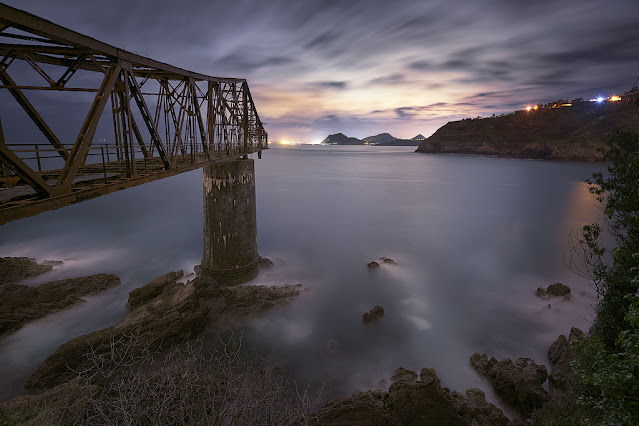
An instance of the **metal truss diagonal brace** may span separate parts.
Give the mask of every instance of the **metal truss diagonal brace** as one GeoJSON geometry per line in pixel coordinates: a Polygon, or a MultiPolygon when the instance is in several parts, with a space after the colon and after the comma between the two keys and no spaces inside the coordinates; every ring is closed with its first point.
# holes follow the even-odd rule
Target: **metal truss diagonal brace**
{"type": "Polygon", "coordinates": [[[158,132],[156,125],[151,117],[150,112],[142,94],[141,90],[134,76],[130,74],[130,87],[133,97],[137,104],[143,119],[146,125],[152,140],[157,151],[164,164],[165,170],[169,170],[171,166],[166,156],[166,151],[158,132]]]}
{"type": "Polygon", "coordinates": [[[66,162],[61,174],[56,184],[69,187],[72,184],[79,167],[83,165],[95,132],[100,117],[109,99],[114,86],[122,69],[121,65],[118,63],[111,67],[108,73],[107,73],[95,98],[74,145],[70,155],[66,162]]]}
{"type": "Polygon", "coordinates": [[[191,84],[192,102],[195,112],[200,133],[202,145],[207,158],[210,158],[210,155],[206,137],[207,133],[205,129],[203,120],[197,96],[196,87],[197,87],[191,79],[190,84],[191,84]]]}
{"type": "Polygon", "coordinates": [[[40,196],[47,199],[51,194],[51,188],[38,174],[29,167],[6,146],[2,129],[1,121],[0,124],[0,161],[11,169],[15,171],[17,175],[26,181],[36,192],[40,196]]]}
{"type": "Polygon", "coordinates": [[[15,83],[3,67],[0,67],[0,81],[6,86],[12,95],[32,120],[63,159],[67,160],[68,156],[68,152],[34,107],[21,90],[17,88],[15,83]]]}

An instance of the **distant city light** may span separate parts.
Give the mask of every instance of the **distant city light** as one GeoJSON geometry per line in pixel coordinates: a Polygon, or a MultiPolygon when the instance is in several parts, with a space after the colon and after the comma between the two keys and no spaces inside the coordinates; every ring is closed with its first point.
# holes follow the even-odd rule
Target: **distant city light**
{"type": "Polygon", "coordinates": [[[596,102],[600,103],[603,102],[604,98],[602,97],[597,97],[596,100],[596,102]]]}
{"type": "Polygon", "coordinates": [[[292,141],[285,140],[281,140],[280,143],[280,144],[291,145],[296,144],[296,142],[292,141]]]}
{"type": "Polygon", "coordinates": [[[532,107],[531,106],[527,106],[526,109],[526,111],[531,111],[532,107]]]}
{"type": "Polygon", "coordinates": [[[535,104],[534,109],[537,110],[538,108],[537,104],[536,106],[535,104]]]}
{"type": "Polygon", "coordinates": [[[611,96],[609,100],[612,101],[620,101],[621,99],[621,97],[614,95],[612,96],[611,96]]]}

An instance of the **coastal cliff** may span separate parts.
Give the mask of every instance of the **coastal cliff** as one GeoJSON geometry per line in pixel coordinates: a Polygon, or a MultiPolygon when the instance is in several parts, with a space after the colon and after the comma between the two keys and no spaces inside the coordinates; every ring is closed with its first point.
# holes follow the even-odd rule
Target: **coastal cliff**
{"type": "Polygon", "coordinates": [[[470,119],[447,123],[419,145],[416,152],[429,153],[469,154],[516,158],[543,159],[565,161],[600,161],[602,156],[598,149],[604,147],[604,141],[610,138],[615,130],[620,129],[639,131],[639,106],[630,104],[581,102],[570,107],[556,108],[545,108],[527,111],[523,110],[497,117],[470,119]]]}

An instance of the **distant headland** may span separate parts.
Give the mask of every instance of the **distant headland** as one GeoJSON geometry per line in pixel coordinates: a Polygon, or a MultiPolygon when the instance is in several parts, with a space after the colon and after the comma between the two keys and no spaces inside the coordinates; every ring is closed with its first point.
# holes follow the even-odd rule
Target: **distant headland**
{"type": "Polygon", "coordinates": [[[419,146],[420,143],[425,140],[424,136],[420,134],[410,139],[400,139],[393,136],[388,133],[382,133],[374,136],[370,136],[362,139],[347,136],[342,133],[339,133],[330,135],[321,142],[322,145],[364,145],[387,146],[419,146]]]}
{"type": "Polygon", "coordinates": [[[585,101],[580,98],[571,101],[561,100],[543,105],[529,106],[525,109],[502,115],[486,118],[466,119],[448,123],[437,130],[433,135],[421,142],[416,152],[427,153],[470,154],[514,158],[542,159],[564,161],[601,161],[602,153],[598,151],[617,129],[639,131],[639,91],[634,89],[620,97],[601,98],[585,101]]]}

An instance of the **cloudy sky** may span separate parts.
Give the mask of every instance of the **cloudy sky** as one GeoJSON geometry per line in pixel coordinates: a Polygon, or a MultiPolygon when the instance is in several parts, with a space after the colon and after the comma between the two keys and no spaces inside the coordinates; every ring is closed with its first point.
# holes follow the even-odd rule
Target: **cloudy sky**
{"type": "Polygon", "coordinates": [[[473,0],[423,1],[209,0],[2,0],[10,4],[107,43],[181,67],[210,75],[246,78],[271,140],[318,142],[331,133],[341,132],[359,138],[384,132],[409,139],[418,133],[428,136],[448,121],[511,111],[532,103],[543,103],[563,98],[604,96],[629,90],[639,71],[639,0],[473,0]]]}

